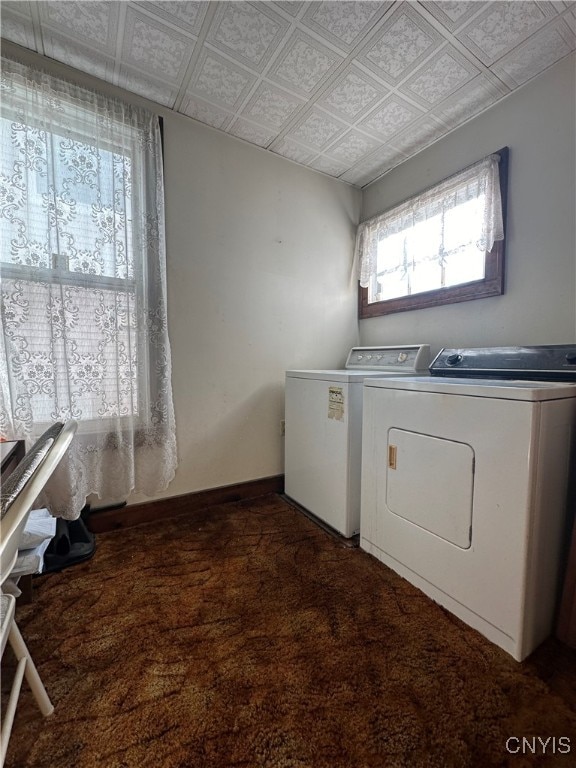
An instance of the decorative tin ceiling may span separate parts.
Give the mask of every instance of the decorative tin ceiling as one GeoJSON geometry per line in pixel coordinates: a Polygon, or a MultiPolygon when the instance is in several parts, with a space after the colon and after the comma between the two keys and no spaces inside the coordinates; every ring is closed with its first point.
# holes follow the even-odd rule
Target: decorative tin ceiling
{"type": "Polygon", "coordinates": [[[361,187],[367,184],[522,85],[576,49],[576,5],[572,2],[483,2],[479,1],[367,2],[180,2],[167,0],[156,2],[1,2],[2,37],[94,75],[228,133],[317,170],[361,187]]]}

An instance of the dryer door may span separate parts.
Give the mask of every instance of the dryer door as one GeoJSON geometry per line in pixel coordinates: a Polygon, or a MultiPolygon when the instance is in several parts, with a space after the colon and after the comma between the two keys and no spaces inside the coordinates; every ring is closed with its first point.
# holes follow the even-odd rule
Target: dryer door
{"type": "Polygon", "coordinates": [[[386,506],[394,514],[463,549],[471,547],[473,494],[474,486],[474,452],[469,444],[400,429],[392,428],[388,434],[388,460],[386,490],[386,506]]]}

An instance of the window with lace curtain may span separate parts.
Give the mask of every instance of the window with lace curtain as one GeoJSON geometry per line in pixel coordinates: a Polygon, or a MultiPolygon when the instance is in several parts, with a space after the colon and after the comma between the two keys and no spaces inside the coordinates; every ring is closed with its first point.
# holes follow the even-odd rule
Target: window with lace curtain
{"type": "Polygon", "coordinates": [[[176,449],[167,322],[163,171],[159,117],[149,111],[6,58],[2,58],[0,132],[0,262],[2,323],[0,337],[0,433],[3,437],[33,440],[53,422],[76,418],[80,426],[60,475],[68,474],[59,510],[67,517],[76,517],[87,495],[95,493],[104,499],[124,499],[134,490],[151,495],[165,489],[176,468],[176,449]]]}
{"type": "Polygon", "coordinates": [[[389,210],[359,225],[356,243],[355,261],[358,266],[360,286],[360,317],[367,317],[464,301],[502,294],[504,289],[504,244],[508,149],[504,148],[389,210]]]}

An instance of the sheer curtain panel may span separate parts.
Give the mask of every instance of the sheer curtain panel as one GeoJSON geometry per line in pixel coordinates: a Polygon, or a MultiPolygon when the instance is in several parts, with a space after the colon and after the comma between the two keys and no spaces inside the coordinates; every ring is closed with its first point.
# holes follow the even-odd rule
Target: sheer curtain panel
{"type": "Polygon", "coordinates": [[[177,460],[166,305],[166,283],[162,157],[158,116],[3,57],[1,79],[0,203],[2,332],[0,338],[0,430],[3,437],[35,440],[51,423],[72,418],[79,422],[78,432],[67,455],[56,472],[49,488],[52,511],[70,519],[77,517],[89,493],[111,502],[125,499],[133,491],[153,495],[165,489],[174,475],[177,460]]]}

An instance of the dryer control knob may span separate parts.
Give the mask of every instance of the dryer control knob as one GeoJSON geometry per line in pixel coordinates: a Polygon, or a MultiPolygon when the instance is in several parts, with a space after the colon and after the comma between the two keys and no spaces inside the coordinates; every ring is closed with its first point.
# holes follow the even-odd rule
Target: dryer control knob
{"type": "Polygon", "coordinates": [[[463,356],[460,354],[452,354],[447,357],[446,360],[447,365],[451,366],[455,366],[459,364],[463,360],[463,356]]]}

